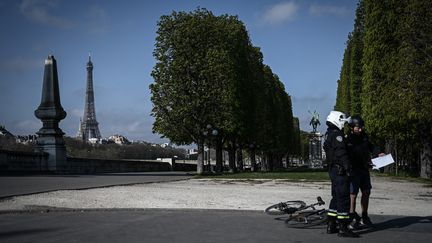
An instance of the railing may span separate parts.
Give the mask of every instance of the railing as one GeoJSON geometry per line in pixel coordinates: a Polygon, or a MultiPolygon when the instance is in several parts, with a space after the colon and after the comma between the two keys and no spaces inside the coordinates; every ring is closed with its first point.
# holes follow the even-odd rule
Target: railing
{"type": "Polygon", "coordinates": [[[4,150],[0,150],[0,172],[41,172],[47,170],[47,164],[46,162],[48,157],[48,153],[34,152],[12,151],[4,150]]]}
{"type": "MultiPolygon", "coordinates": [[[[118,160],[100,159],[76,158],[68,157],[67,160],[66,165],[62,167],[58,167],[56,172],[61,173],[72,173],[81,174],[104,173],[127,172],[167,171],[173,170],[180,171],[196,171],[196,161],[183,161],[180,163],[175,162],[173,166],[172,163],[156,160],[118,160]]],[[[42,173],[49,172],[47,167],[48,155],[47,153],[12,151],[0,150],[0,173],[29,172],[38,172],[42,173]]]]}

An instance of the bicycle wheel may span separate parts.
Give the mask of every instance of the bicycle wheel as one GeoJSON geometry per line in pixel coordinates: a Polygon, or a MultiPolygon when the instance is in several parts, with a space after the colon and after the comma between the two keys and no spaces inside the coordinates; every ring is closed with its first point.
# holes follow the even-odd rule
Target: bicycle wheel
{"type": "Polygon", "coordinates": [[[275,215],[290,214],[295,212],[306,206],[306,203],[302,201],[285,201],[287,202],[283,202],[276,204],[272,205],[268,207],[264,210],[265,212],[266,213],[270,215],[275,215]]]}
{"type": "Polygon", "coordinates": [[[290,217],[289,218],[285,220],[285,222],[288,227],[299,228],[308,228],[325,224],[327,221],[327,215],[326,210],[322,209],[320,210],[308,210],[300,212],[296,214],[290,215],[290,217]]]}

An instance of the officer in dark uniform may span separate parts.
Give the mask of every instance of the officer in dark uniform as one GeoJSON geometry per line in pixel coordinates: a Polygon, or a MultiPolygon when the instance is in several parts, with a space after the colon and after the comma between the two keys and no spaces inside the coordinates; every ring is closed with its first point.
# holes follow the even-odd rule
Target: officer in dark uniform
{"type": "Polygon", "coordinates": [[[350,168],[350,163],[347,152],[343,130],[345,124],[348,120],[344,113],[337,111],[331,111],[327,118],[326,123],[328,127],[327,131],[325,135],[324,148],[326,155],[326,159],[329,165],[329,173],[331,180],[331,190],[332,198],[329,205],[327,233],[338,233],[338,236],[343,237],[359,237],[359,235],[351,231],[348,227],[350,220],[349,216],[350,204],[349,178],[350,168]],[[338,222],[339,229],[338,231],[336,222],[338,222]]]}
{"type": "Polygon", "coordinates": [[[379,148],[374,146],[370,141],[364,129],[365,124],[363,119],[358,115],[353,115],[349,120],[348,124],[349,126],[349,131],[346,137],[346,142],[348,154],[352,168],[350,180],[350,193],[351,195],[350,216],[353,221],[351,228],[356,228],[362,225],[373,225],[368,215],[368,210],[370,191],[372,187],[369,170],[372,166],[371,158],[371,154],[375,157],[384,155],[384,153],[379,153],[379,148]],[[356,203],[356,199],[360,188],[362,193],[361,198],[362,215],[361,219],[355,211],[356,203]]]}

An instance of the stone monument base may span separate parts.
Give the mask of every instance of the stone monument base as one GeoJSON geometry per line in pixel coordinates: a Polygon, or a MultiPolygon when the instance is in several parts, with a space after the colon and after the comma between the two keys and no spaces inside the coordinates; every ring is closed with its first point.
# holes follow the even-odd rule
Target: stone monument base
{"type": "Polygon", "coordinates": [[[322,153],[323,155],[322,139],[323,135],[322,135],[318,132],[311,132],[309,135],[309,167],[312,168],[323,168],[323,158],[322,153]]]}

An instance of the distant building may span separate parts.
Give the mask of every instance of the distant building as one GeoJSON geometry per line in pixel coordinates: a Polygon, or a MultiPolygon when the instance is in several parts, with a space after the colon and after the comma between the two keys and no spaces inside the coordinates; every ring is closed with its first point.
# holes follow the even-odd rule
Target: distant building
{"type": "Polygon", "coordinates": [[[16,142],[18,143],[25,144],[29,144],[36,143],[37,139],[37,135],[32,135],[22,136],[18,135],[16,138],[16,142]]]}
{"type": "Polygon", "coordinates": [[[5,128],[3,125],[0,125],[0,136],[2,136],[8,138],[12,138],[15,136],[7,130],[5,128]]]}
{"type": "Polygon", "coordinates": [[[131,142],[125,137],[121,135],[113,135],[108,138],[108,143],[114,143],[122,145],[126,144],[130,144],[131,142]]]}
{"type": "Polygon", "coordinates": [[[172,143],[170,142],[168,143],[164,143],[160,144],[160,147],[165,148],[172,148],[172,143]]]}
{"type": "Polygon", "coordinates": [[[89,60],[87,64],[87,83],[85,101],[85,106],[83,118],[80,120],[80,124],[78,133],[77,137],[84,141],[88,141],[92,143],[100,143],[101,136],[96,118],[95,105],[94,101],[93,80],[93,75],[92,73],[93,69],[93,65],[89,54],[89,60]]]}
{"type": "Polygon", "coordinates": [[[197,159],[198,155],[198,149],[194,149],[196,148],[192,149],[187,149],[186,154],[186,158],[189,159],[197,159]]]}
{"type": "Polygon", "coordinates": [[[0,125],[0,137],[9,138],[15,138],[15,142],[18,143],[25,144],[36,143],[37,139],[37,135],[29,135],[23,136],[19,135],[15,136],[7,130],[6,130],[4,126],[0,125]]]}
{"type": "Polygon", "coordinates": [[[187,154],[190,155],[194,154],[198,154],[198,149],[192,148],[194,149],[187,149],[187,154]]]}

